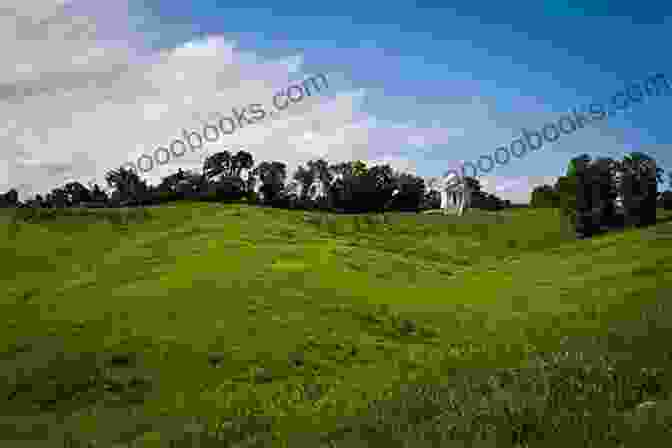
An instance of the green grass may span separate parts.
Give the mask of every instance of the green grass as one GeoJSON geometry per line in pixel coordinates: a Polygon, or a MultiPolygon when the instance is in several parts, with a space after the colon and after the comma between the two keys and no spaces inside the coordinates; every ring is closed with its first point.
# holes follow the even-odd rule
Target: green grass
{"type": "Polygon", "coordinates": [[[21,446],[19,440],[32,440],[31,446],[130,446],[255,446],[311,447],[538,446],[583,446],[633,446],[635,442],[664,447],[672,429],[671,362],[672,312],[668,304],[672,282],[672,222],[647,229],[617,232],[577,242],[553,210],[471,211],[464,217],[414,214],[330,215],[232,205],[182,203],[174,207],[122,212],[101,210],[17,219],[5,212],[1,233],[0,310],[0,372],[0,445],[21,446]],[[636,408],[645,401],[657,403],[649,409],[636,408]]]}

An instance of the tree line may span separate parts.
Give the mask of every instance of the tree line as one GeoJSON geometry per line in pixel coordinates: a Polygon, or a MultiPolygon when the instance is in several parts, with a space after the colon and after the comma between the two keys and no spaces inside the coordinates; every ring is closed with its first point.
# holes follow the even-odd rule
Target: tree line
{"type": "MultiPolygon", "coordinates": [[[[538,208],[558,208],[562,210],[563,215],[569,218],[575,229],[578,236],[585,237],[604,232],[612,228],[630,226],[641,227],[656,224],[656,208],[672,209],[672,191],[658,192],[658,184],[663,182],[663,171],[650,156],[640,152],[636,152],[625,156],[622,160],[605,157],[591,158],[587,153],[571,159],[566,175],[559,177],[555,184],[538,186],[532,191],[530,206],[538,208]]],[[[672,189],[672,173],[668,173],[670,186],[672,189]]]]}
{"type": "MultiPolygon", "coordinates": [[[[153,205],[180,200],[221,201],[225,202],[245,200],[253,204],[292,209],[315,209],[339,212],[356,213],[391,211],[418,211],[440,207],[440,192],[427,186],[423,179],[412,174],[396,171],[386,164],[369,167],[360,160],[331,164],[321,157],[299,166],[288,182],[286,164],[278,161],[263,161],[255,166],[253,154],[242,150],[235,153],[222,151],[206,157],[200,172],[182,169],[161,179],[159,185],[150,185],[133,170],[122,166],[106,173],[105,180],[112,191],[109,195],[97,184],[86,186],[79,182],[69,182],[43,195],[38,194],[32,199],[21,203],[15,188],[0,197],[0,207],[34,207],[55,208],[78,207],[128,207],[153,205]]],[[[478,179],[468,178],[473,190],[472,207],[490,210],[498,210],[511,206],[510,202],[482,191],[478,179]]]]}

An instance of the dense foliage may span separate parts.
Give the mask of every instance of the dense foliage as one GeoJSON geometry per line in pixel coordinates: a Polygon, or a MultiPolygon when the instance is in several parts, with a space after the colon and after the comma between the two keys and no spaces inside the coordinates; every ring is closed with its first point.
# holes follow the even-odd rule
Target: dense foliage
{"type": "Polygon", "coordinates": [[[626,156],[622,161],[609,158],[597,158],[593,160],[585,154],[571,160],[566,175],[559,178],[555,186],[543,185],[535,188],[532,193],[531,206],[538,208],[561,208],[564,216],[570,219],[577,233],[582,236],[590,236],[614,227],[627,226],[647,226],[656,223],[656,207],[672,208],[672,192],[658,193],[658,183],[662,181],[662,169],[657,167],[655,160],[645,154],[637,152],[626,156]]]}
{"type": "Polygon", "coordinates": [[[245,199],[250,203],[281,208],[315,209],[350,212],[364,212],[389,210],[408,211],[417,211],[428,205],[426,198],[427,191],[423,179],[407,173],[396,172],[388,165],[367,167],[362,161],[345,162],[330,164],[324,159],[311,160],[305,166],[298,166],[291,183],[287,183],[287,165],[279,161],[262,161],[255,166],[253,155],[243,150],[233,154],[223,150],[206,158],[200,173],[180,169],[175,173],[163,178],[157,186],[150,185],[132,170],[123,167],[107,172],[105,179],[112,192],[108,196],[97,183],[88,188],[78,182],[69,182],[65,186],[53,189],[44,199],[40,194],[22,204],[19,200],[17,190],[11,190],[0,198],[0,207],[62,208],[71,207],[84,207],[91,208],[153,205],[182,199],[227,202],[245,199]]]}
{"type": "MultiPolygon", "coordinates": [[[[15,188],[0,197],[0,207],[26,207],[49,208],[84,207],[90,208],[152,205],[179,200],[193,200],[227,202],[245,200],[249,203],[280,208],[355,213],[394,211],[416,212],[441,206],[437,178],[426,181],[412,174],[394,171],[389,165],[368,166],[360,160],[331,164],[322,158],[310,161],[298,167],[289,182],[286,163],[278,161],[263,161],[255,165],[253,154],[245,151],[234,153],[222,151],[205,158],[201,172],[179,170],[161,180],[158,186],[150,185],[135,172],[123,167],[108,172],[105,179],[112,191],[110,196],[96,184],[87,187],[78,182],[69,182],[47,194],[21,203],[15,188]]],[[[559,177],[555,185],[540,185],[532,191],[530,205],[535,208],[559,208],[574,227],[578,236],[589,236],[617,226],[647,226],[655,222],[656,206],[672,210],[672,191],[658,195],[657,183],[661,181],[662,171],[652,158],[642,153],[633,153],[620,160],[598,158],[594,160],[584,154],[571,160],[566,175],[559,177]]],[[[510,202],[483,191],[477,179],[468,177],[472,192],[471,208],[496,211],[512,207],[510,202]]]]}

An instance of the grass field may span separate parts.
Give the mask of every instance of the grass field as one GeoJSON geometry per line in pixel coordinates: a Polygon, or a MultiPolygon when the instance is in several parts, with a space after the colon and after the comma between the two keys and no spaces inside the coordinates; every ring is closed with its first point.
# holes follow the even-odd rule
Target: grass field
{"type": "Polygon", "coordinates": [[[18,221],[5,213],[0,224],[0,314],[0,446],[15,447],[170,447],[431,447],[666,446],[672,439],[672,293],[672,223],[663,215],[657,227],[616,232],[580,242],[561,225],[556,210],[470,211],[465,217],[406,214],[338,216],[235,205],[183,203],[175,206],[120,212],[104,210],[18,221]]]}

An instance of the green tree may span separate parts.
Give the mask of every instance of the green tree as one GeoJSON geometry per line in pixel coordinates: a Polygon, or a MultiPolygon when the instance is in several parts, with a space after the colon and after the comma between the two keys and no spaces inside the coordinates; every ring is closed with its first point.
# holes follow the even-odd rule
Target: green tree
{"type": "Polygon", "coordinates": [[[573,219],[577,235],[589,237],[598,232],[607,224],[605,220],[606,213],[609,209],[609,202],[613,200],[610,193],[613,180],[611,171],[613,163],[608,159],[598,159],[594,161],[586,154],[571,159],[568,170],[568,178],[572,180],[565,186],[572,187],[574,191],[566,191],[572,198],[574,209],[568,212],[573,219]]]}
{"type": "Polygon", "coordinates": [[[465,176],[464,180],[467,185],[471,188],[472,193],[478,192],[482,190],[482,187],[479,180],[476,178],[468,176],[465,176]]]}
{"type": "MultiPolygon", "coordinates": [[[[390,186],[385,175],[383,182],[377,182],[377,188],[385,199],[391,190],[395,195],[389,200],[387,208],[394,210],[405,211],[419,211],[422,206],[426,191],[425,180],[410,173],[395,173],[390,186]]],[[[375,166],[370,172],[375,171],[375,166]]]]}
{"type": "Polygon", "coordinates": [[[68,182],[63,188],[67,196],[69,204],[73,205],[77,205],[83,202],[87,202],[91,201],[91,193],[85,186],[78,182],[68,182]]]}
{"type": "Polygon", "coordinates": [[[161,182],[156,189],[160,192],[175,192],[179,182],[184,179],[184,173],[180,167],[177,172],[162,178],[161,182]]]}
{"type": "Polygon", "coordinates": [[[352,162],[341,162],[336,164],[330,165],[328,169],[332,176],[336,175],[340,175],[344,178],[351,177],[362,174],[367,169],[364,163],[360,161],[355,162],[351,161],[352,162]]]}
{"type": "Polygon", "coordinates": [[[531,197],[530,206],[537,208],[551,208],[559,206],[559,201],[556,193],[553,186],[544,184],[536,187],[532,190],[531,197]]]}
{"type": "Polygon", "coordinates": [[[269,162],[264,161],[255,168],[253,169],[252,174],[263,182],[260,191],[263,193],[265,202],[272,202],[278,198],[283,190],[286,178],[286,164],[277,161],[269,162]]]}
{"type": "Polygon", "coordinates": [[[411,184],[415,182],[414,176],[412,176],[400,173],[395,173],[388,163],[384,165],[376,165],[365,171],[365,175],[369,176],[373,178],[377,189],[381,191],[392,190],[395,188],[400,188],[402,184],[411,184]]]}
{"type": "Polygon", "coordinates": [[[571,170],[567,170],[569,175],[559,177],[556,182],[553,189],[563,216],[567,219],[572,226],[575,227],[577,219],[577,200],[578,178],[575,173],[573,175],[571,170]]]}
{"type": "Polygon", "coordinates": [[[243,170],[250,170],[254,163],[252,155],[248,152],[242,150],[233,155],[225,150],[206,157],[203,166],[200,189],[207,190],[208,197],[220,200],[232,200],[239,199],[245,195],[250,189],[250,184],[253,180],[249,176],[247,184],[241,177],[243,170]]]}
{"type": "Polygon", "coordinates": [[[319,180],[321,184],[323,193],[326,193],[333,179],[332,173],[330,171],[328,162],[325,160],[320,158],[320,159],[308,161],[307,163],[308,169],[312,174],[313,178],[313,183],[315,179],[319,180]]]}
{"type": "Polygon", "coordinates": [[[141,180],[135,171],[123,167],[118,168],[120,169],[108,171],[105,177],[107,184],[115,189],[118,197],[121,201],[134,200],[140,199],[147,194],[148,188],[145,181],[141,180]]]}
{"type": "Polygon", "coordinates": [[[352,169],[352,174],[355,176],[365,176],[367,173],[367,168],[365,163],[360,160],[356,160],[351,163],[352,169]]]}
{"type": "Polygon", "coordinates": [[[196,197],[201,192],[207,191],[207,187],[208,185],[204,176],[203,175],[191,170],[187,170],[177,174],[176,179],[175,191],[185,198],[196,197]]]}
{"type": "Polygon", "coordinates": [[[50,206],[57,208],[65,208],[69,206],[68,196],[65,190],[61,188],[56,188],[51,190],[50,197],[50,206]]]}
{"type": "Polygon", "coordinates": [[[662,207],[666,210],[672,210],[672,191],[668,190],[662,193],[660,200],[662,207]]]}
{"type": "Polygon", "coordinates": [[[302,200],[306,200],[311,192],[309,190],[315,181],[316,177],[314,171],[310,169],[306,169],[303,165],[299,165],[296,171],[293,176],[293,178],[300,186],[301,193],[300,196],[302,200]]]}
{"type": "Polygon", "coordinates": [[[240,178],[243,170],[250,170],[254,165],[254,160],[252,154],[245,151],[241,150],[231,157],[230,168],[227,172],[228,176],[236,177],[240,178]]]}
{"type": "Polygon", "coordinates": [[[103,203],[108,201],[108,196],[97,183],[89,182],[89,190],[91,193],[91,202],[103,203]]]}
{"type": "Polygon", "coordinates": [[[0,207],[9,207],[7,208],[17,207],[19,204],[19,198],[18,191],[12,188],[8,192],[4,194],[0,194],[0,207]]]}
{"type": "Polygon", "coordinates": [[[646,154],[639,152],[634,152],[625,156],[618,166],[619,181],[618,189],[623,201],[626,224],[640,226],[655,224],[656,220],[656,203],[658,196],[658,189],[657,184],[662,181],[663,170],[657,167],[656,161],[646,154]]]}
{"type": "Polygon", "coordinates": [[[226,175],[232,171],[232,155],[226,150],[208,156],[204,161],[202,172],[205,179],[208,183],[214,178],[221,175],[226,175]]]}

